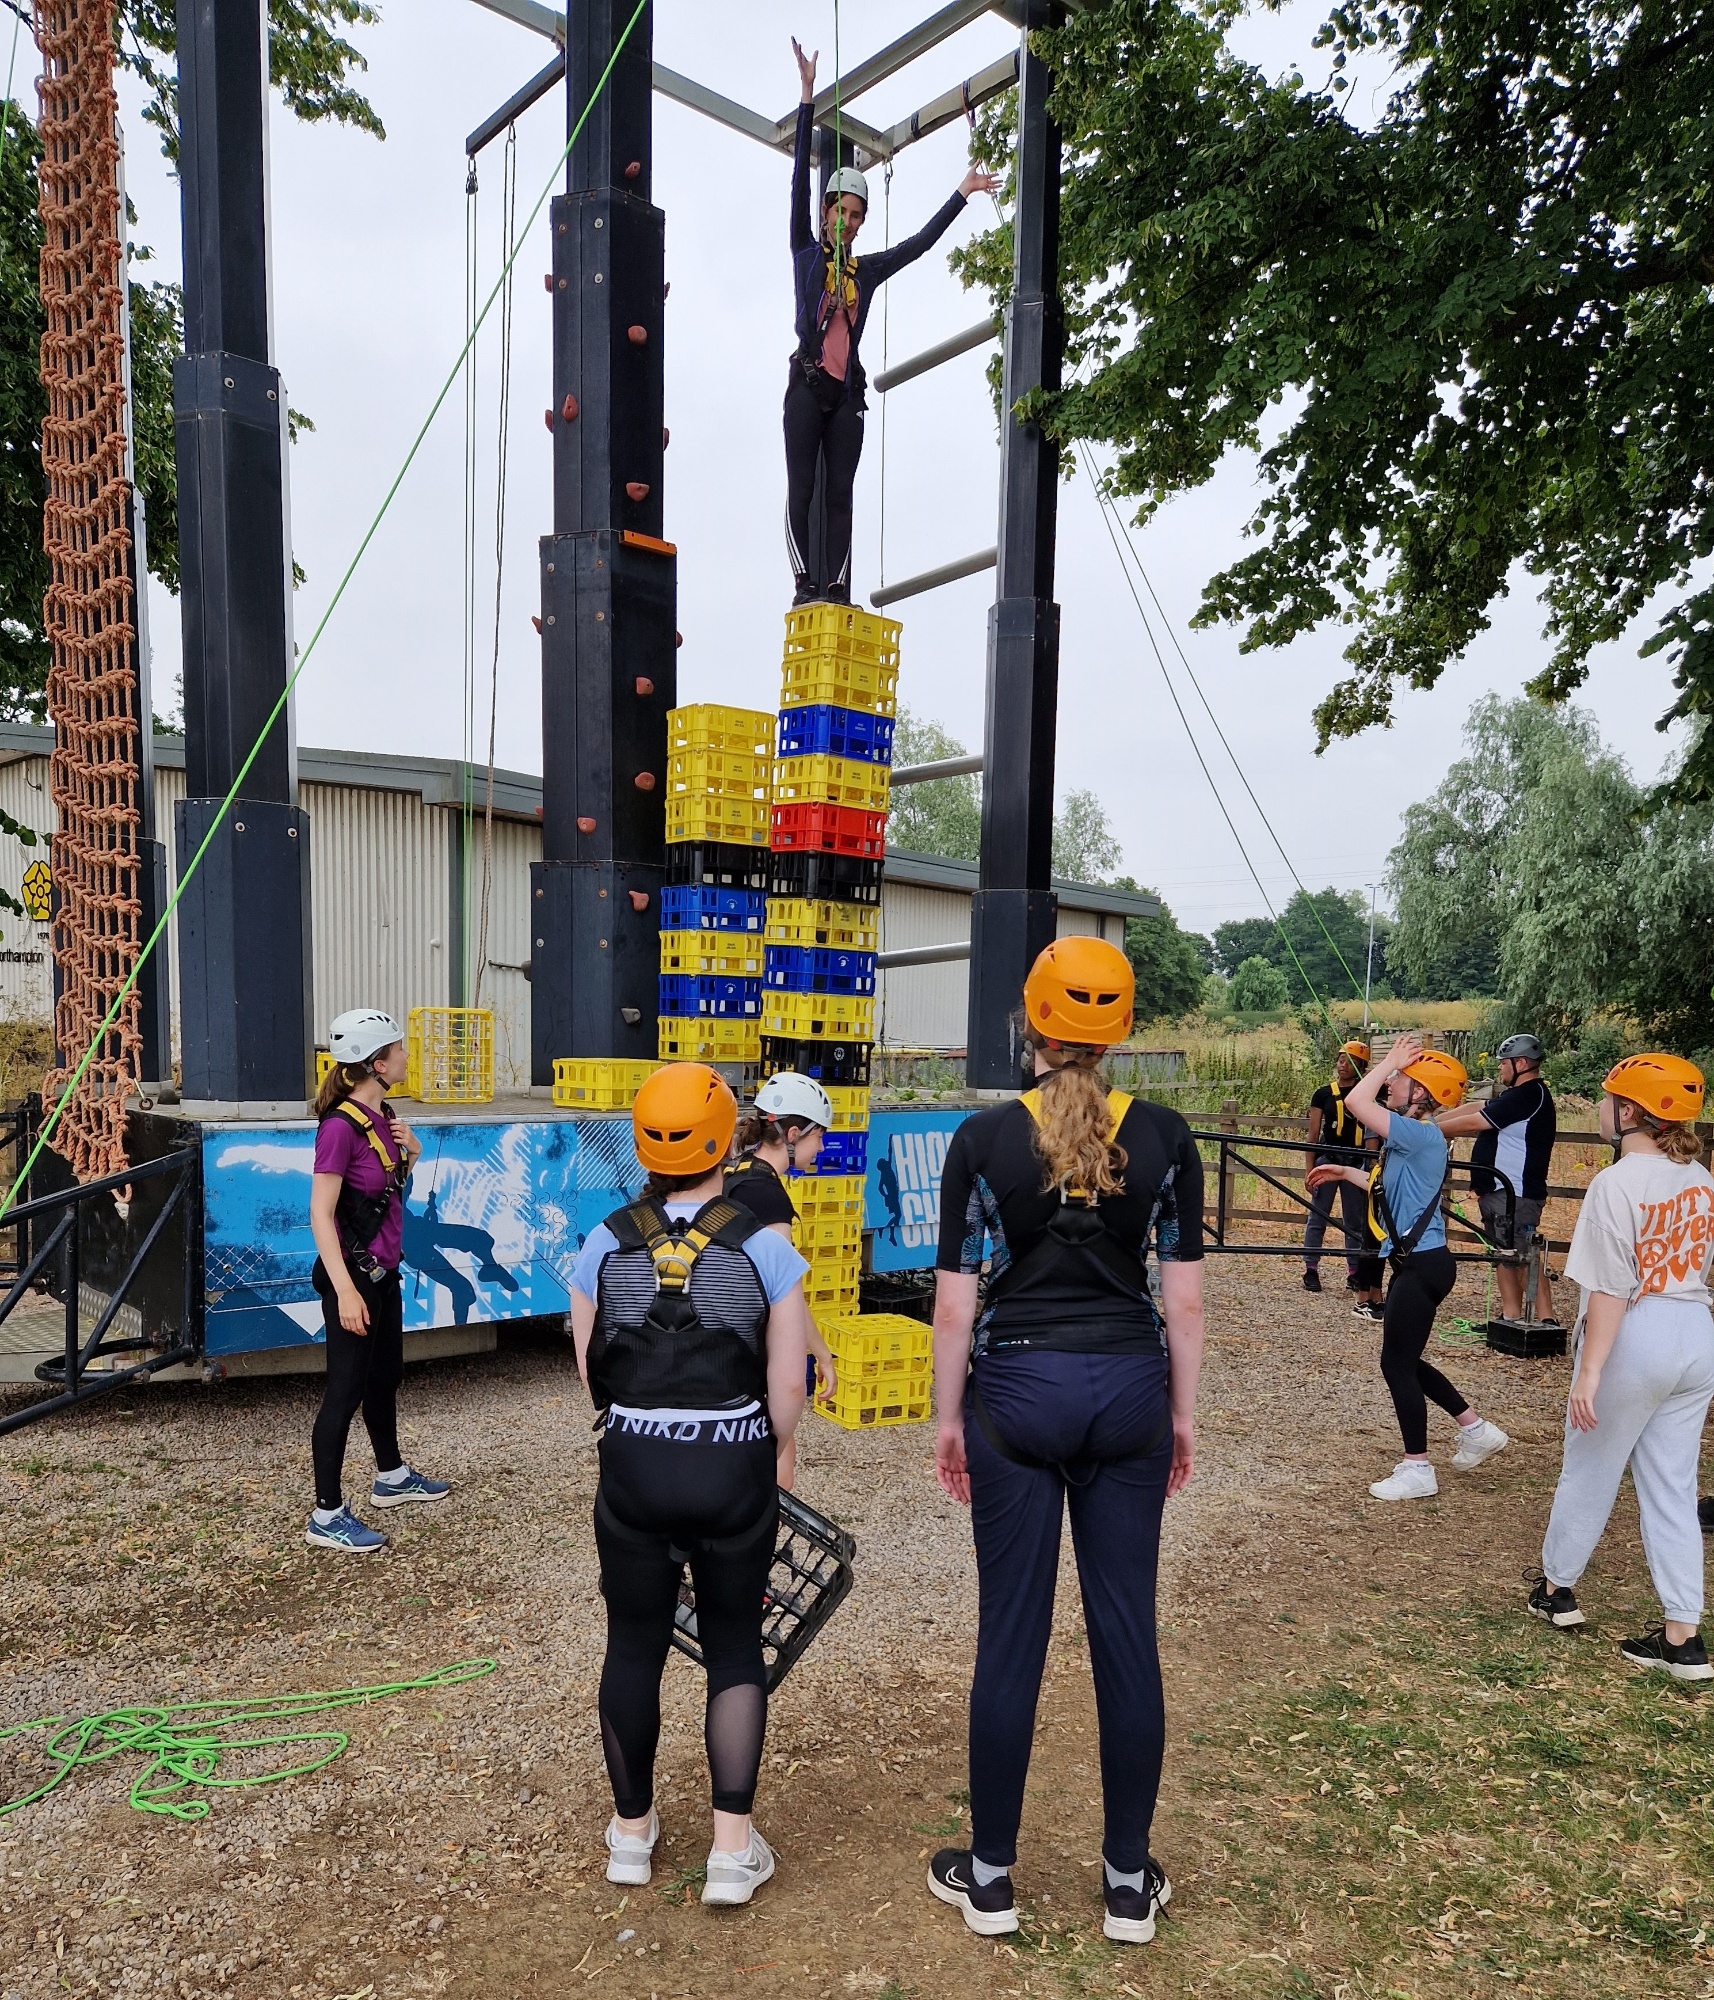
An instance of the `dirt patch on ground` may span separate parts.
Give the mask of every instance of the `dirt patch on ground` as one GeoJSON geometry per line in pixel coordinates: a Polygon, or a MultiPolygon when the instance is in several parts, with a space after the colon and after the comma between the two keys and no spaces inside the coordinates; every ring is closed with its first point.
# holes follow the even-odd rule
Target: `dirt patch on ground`
{"type": "MultiPolygon", "coordinates": [[[[285,1383],[144,1391],[0,1445],[8,1525],[0,1631],[4,1723],[137,1704],[403,1680],[477,1654],[499,1662],[491,1677],[345,1712],[350,1750],[318,1776],[216,1796],[199,1824],[138,1815],[125,1801],[139,1761],[118,1756],[0,1824],[0,2000],[95,1992],[308,2000],[605,1993],[631,2000],[748,1995],[1243,1994],[1714,1993],[1702,1927],[1714,1859],[1708,1816],[1709,1726],[1694,1697],[1636,1680],[1611,1645],[1652,1612],[1628,1495],[1586,1587],[1592,1635],[1563,1641],[1517,1615],[1556,1472],[1565,1368],[1445,1346],[1435,1357],[1515,1443],[1475,1475],[1451,1474],[1449,1430],[1436,1418],[1441,1498],[1390,1510],[1365,1494],[1398,1449],[1374,1363],[1376,1331],[1350,1320],[1342,1295],[1304,1296],[1290,1264],[1210,1263],[1211,1352],[1197,1481],[1168,1512],[1162,1617],[1171,1739],[1156,1845],[1176,1888],[1156,1946],[1121,1952],[1099,1938],[1099,1798],[1093,1704],[1069,1564],[1043,1700],[1018,1876],[1026,1930],[1005,1946],[977,1941],[922,1889],[924,1856],[964,1826],[964,1711],[975,1619],[967,1518],[934,1488],[925,1427],[853,1438],[818,1420],[806,1430],[800,1489],[859,1537],[859,1586],[776,1699],[757,1820],[780,1854],[780,1874],[747,1911],[711,1914],[694,1900],[707,1841],[697,1673],[671,1661],[656,1883],[626,1896],[601,1879],[605,1792],[592,1709],[603,1631],[588,1524],[595,1467],[586,1404],[563,1345],[527,1342],[480,1361],[413,1371],[405,1389],[408,1452],[459,1483],[446,1508],[401,1510],[394,1549],[369,1561],[324,1558],[301,1543],[312,1388],[285,1383]]],[[[3,1775],[12,1796],[35,1780],[15,1741],[3,1775]]],[[[1479,1278],[1446,1311],[1479,1311],[1479,1278]]]]}

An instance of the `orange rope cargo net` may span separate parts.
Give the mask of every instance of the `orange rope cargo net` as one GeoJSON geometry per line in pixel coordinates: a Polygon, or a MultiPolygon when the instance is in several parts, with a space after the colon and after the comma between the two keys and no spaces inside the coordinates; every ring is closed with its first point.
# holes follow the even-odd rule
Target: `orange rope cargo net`
{"type": "MultiPolygon", "coordinates": [[[[53,842],[54,956],[61,984],[55,1012],[55,1046],[74,1062],[90,1046],[140,951],[139,697],[126,426],[124,259],[111,7],[106,0],[38,0],[34,21],[41,55],[39,207],[44,229],[39,281],[46,319],[39,366],[49,402],[41,440],[47,491],[43,531],[52,576],[44,607],[52,648],[47,705],[56,730],[50,781],[58,828],[53,842]]],[[[124,1168],[125,1096],[136,1088],[140,1058],[139,997],[134,987],[101,1040],[51,1139],[83,1180],[124,1168]]],[[[54,1069],[43,1084],[50,1103],[64,1089],[72,1070],[54,1069]]]]}

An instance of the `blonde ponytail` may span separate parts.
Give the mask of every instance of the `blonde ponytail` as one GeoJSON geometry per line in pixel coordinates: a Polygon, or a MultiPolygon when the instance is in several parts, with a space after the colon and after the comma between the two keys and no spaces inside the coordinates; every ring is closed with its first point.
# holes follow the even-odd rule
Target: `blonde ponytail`
{"type": "Polygon", "coordinates": [[[1689,1123],[1671,1123],[1655,1128],[1654,1136],[1661,1151],[1668,1160],[1676,1164],[1688,1164],[1701,1158],[1703,1150],[1703,1142],[1694,1125],[1689,1123]]]}
{"type": "Polygon", "coordinates": [[[1111,1119],[1106,1085],[1100,1067],[1104,1049],[1056,1050],[1047,1053],[1056,1066],[1038,1080],[1042,1111],[1034,1129],[1034,1142],[1045,1168],[1044,1189],[1081,1192],[1093,1197],[1118,1195],[1124,1192],[1123,1174],[1127,1161],[1124,1149],[1110,1141],[1111,1119]]]}

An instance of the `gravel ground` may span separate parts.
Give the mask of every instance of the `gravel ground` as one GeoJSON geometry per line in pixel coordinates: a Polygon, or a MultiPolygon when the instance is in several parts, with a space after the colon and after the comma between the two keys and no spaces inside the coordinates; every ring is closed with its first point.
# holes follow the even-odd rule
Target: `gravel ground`
{"type": "MultiPolygon", "coordinates": [[[[8,1499],[0,1723],[229,1694],[248,1696],[403,1679],[477,1655],[499,1663],[492,1678],[347,1711],[351,1749],[320,1775],[217,1795],[200,1824],[139,1815],[125,1801],[140,1760],[118,1756],[0,1823],[0,2000],[36,2000],[50,1992],[345,2000],[577,1991],[594,1979],[625,1995],[834,1992],[993,1994],[995,1957],[920,1893],[921,1854],[956,1829],[975,1592],[967,1520],[933,1485],[926,1426],[853,1437],[818,1419],[806,1424],[798,1490],[859,1538],[854,1595],[775,1699],[758,1818],[781,1850],[780,1876],[748,1911],[713,1917],[677,1881],[706,1851],[699,1675],[671,1660],[661,1803],[668,1832],[655,1888],[623,1898],[600,1879],[600,1829],[609,1810],[592,1713],[603,1628],[588,1522],[596,1467],[587,1405],[564,1342],[526,1339],[480,1360],[413,1369],[402,1396],[407,1454],[457,1484],[449,1505],[393,1513],[394,1548],[370,1561],[329,1557],[303,1545],[313,1384],[153,1387],[0,1442],[0,1489],[8,1499]]],[[[1375,1331],[1350,1321],[1342,1295],[1305,1298],[1289,1263],[1210,1262],[1210,1354],[1199,1476],[1168,1512],[1162,1611],[1175,1733],[1193,1729],[1208,1678],[1230,1664],[1230,1630],[1314,1549],[1335,1592],[1407,1537],[1362,1494],[1398,1450],[1373,1362],[1375,1331]]],[[[1062,1602],[1029,1814],[1046,1904],[1087,1899],[1096,1833],[1092,1719],[1074,1597],[1062,1602]]],[[[1528,1549],[1555,1472],[1563,1364],[1513,1364],[1480,1350],[1435,1357],[1517,1436],[1505,1479],[1459,1486],[1475,1539],[1528,1549]],[[1477,1490],[1515,1494],[1515,1508],[1482,1504],[1477,1490]]],[[[42,1776],[13,1741],[0,1780],[13,1797],[42,1776]]],[[[1195,1816],[1170,1761],[1163,1823],[1195,1816]]],[[[359,1429],[347,1465],[353,1491],[364,1491],[369,1460],[359,1429]]],[[[1479,1309],[1468,1283],[1446,1311],[1479,1309]]]]}

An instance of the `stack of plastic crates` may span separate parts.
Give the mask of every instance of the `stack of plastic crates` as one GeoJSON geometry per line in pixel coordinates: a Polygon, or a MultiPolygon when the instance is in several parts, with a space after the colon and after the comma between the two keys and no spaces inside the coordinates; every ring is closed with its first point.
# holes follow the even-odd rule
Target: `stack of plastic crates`
{"type": "Polygon", "coordinates": [[[662,894],[658,1053],[663,1060],[699,1060],[753,1070],[760,1060],[766,897],[770,879],[769,814],[774,723],[768,713],[698,703],[671,711],[668,716],[667,887],[662,894]]]}
{"type": "Polygon", "coordinates": [[[407,1016],[407,1095],[422,1103],[489,1103],[494,1098],[494,1014],[485,1008],[419,1007],[410,1009],[407,1016]]]}
{"type": "Polygon", "coordinates": [[[764,1075],[791,1068],[819,1079],[834,1103],[834,1124],[822,1144],[815,1178],[792,1189],[799,1208],[799,1246],[811,1264],[807,1290],[817,1311],[856,1311],[869,1121],[870,1053],[875,1034],[879,909],[896,710],[900,625],[847,605],[811,605],[787,614],[771,811],[772,871],[765,938],[761,1055],[764,1075]]]}
{"type": "Polygon", "coordinates": [[[816,1322],[834,1357],[838,1380],[833,1403],[815,1405],[835,1422],[849,1429],[925,1421],[930,1413],[932,1369],[932,1327],[903,1315],[817,1308],[816,1322]]]}

